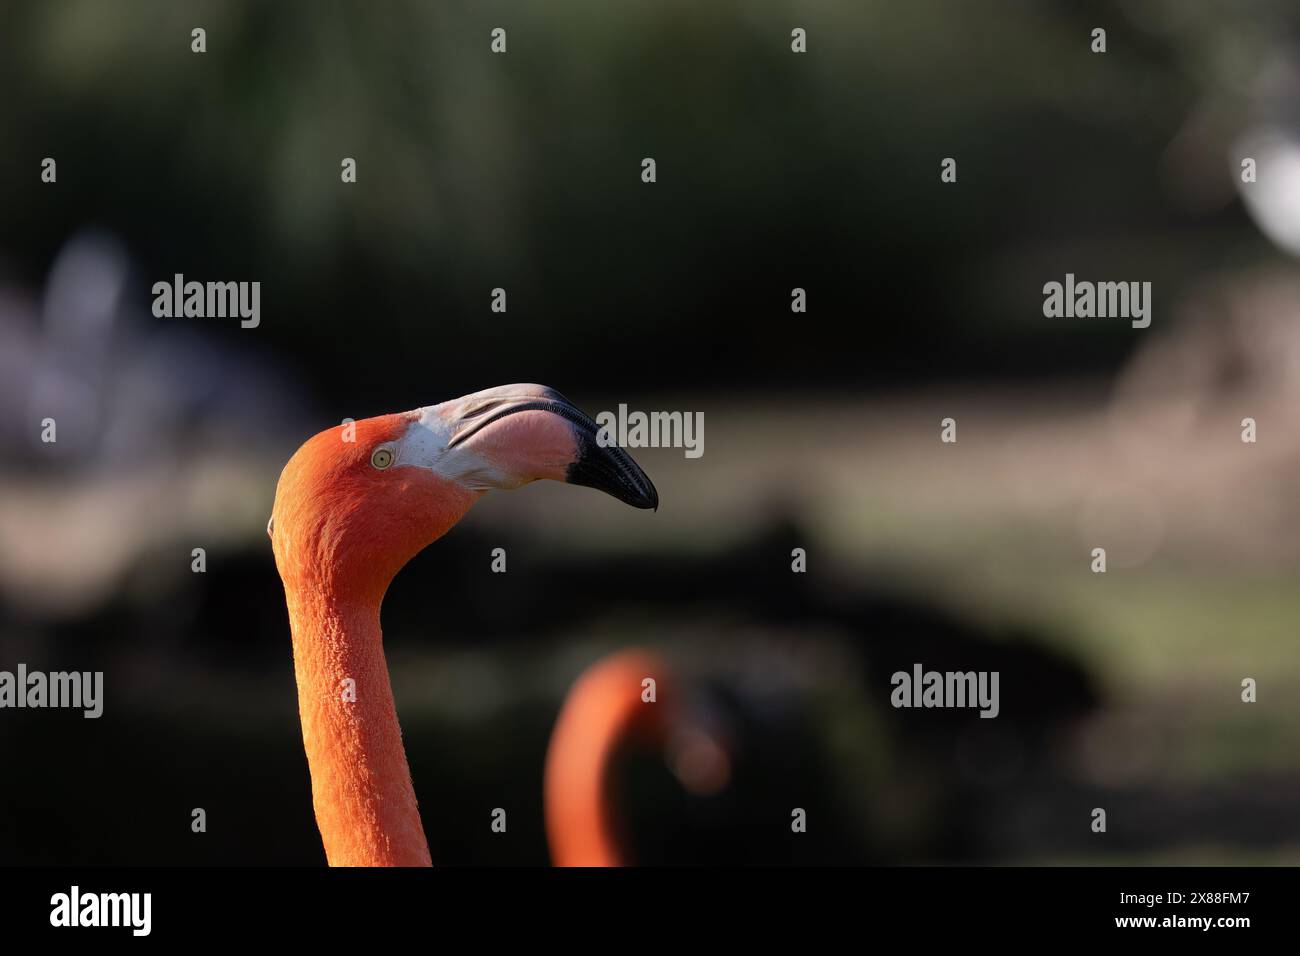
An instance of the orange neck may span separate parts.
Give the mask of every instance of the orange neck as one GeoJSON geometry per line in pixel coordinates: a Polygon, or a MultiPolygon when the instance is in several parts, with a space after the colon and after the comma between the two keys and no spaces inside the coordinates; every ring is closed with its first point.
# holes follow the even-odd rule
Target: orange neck
{"type": "Polygon", "coordinates": [[[664,724],[663,701],[643,702],[643,678],[655,678],[662,696],[666,676],[655,657],[638,651],[627,651],[605,660],[586,672],[569,693],[553,733],[546,758],[545,785],[546,830],[554,864],[560,866],[622,866],[631,863],[618,835],[611,790],[610,770],[614,758],[633,735],[644,734],[652,741],[662,741],[664,724]]]}
{"type": "Polygon", "coordinates": [[[407,429],[409,416],[391,415],[356,422],[355,442],[339,426],[320,432],[298,449],[281,474],[269,530],[288,605],[304,742],[311,775],[316,817],[330,865],[430,865],[430,857],[405,756],[382,644],[379,610],[389,583],[409,559],[452,527],[480,495],[420,467],[396,467],[381,472],[370,466],[370,450],[380,442],[397,440],[407,429]]]}
{"type": "Polygon", "coordinates": [[[316,588],[287,589],[303,738],[311,776],[315,813],[330,866],[430,866],[431,860],[403,746],[381,638],[378,602],[338,603],[316,588]]]}

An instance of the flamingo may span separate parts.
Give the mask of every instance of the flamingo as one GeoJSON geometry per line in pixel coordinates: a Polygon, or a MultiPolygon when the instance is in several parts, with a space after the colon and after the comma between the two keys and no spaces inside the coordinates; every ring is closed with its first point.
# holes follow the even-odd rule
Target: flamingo
{"type": "Polygon", "coordinates": [[[487,490],[514,488],[540,478],[597,488],[638,509],[658,508],[657,491],[641,469],[622,448],[600,443],[596,423],[555,390],[535,384],[515,384],[489,389],[405,413],[385,415],[323,430],[300,447],[281,472],[268,529],[288,608],[303,739],[310,772],[314,812],[330,866],[429,866],[431,859],[403,746],[381,635],[380,605],[391,580],[410,559],[450,529],[487,490]]]}
{"type": "Polygon", "coordinates": [[[612,777],[613,762],[623,748],[633,745],[666,750],[673,773],[687,790],[699,795],[711,795],[725,786],[730,776],[730,759],[716,735],[694,719],[684,701],[683,685],[658,653],[634,647],[605,657],[584,671],[568,693],[548,746],[544,775],[545,826],[553,862],[559,866],[616,867],[634,862],[619,829],[612,777]],[[647,678],[654,681],[655,700],[649,700],[647,678]]]}

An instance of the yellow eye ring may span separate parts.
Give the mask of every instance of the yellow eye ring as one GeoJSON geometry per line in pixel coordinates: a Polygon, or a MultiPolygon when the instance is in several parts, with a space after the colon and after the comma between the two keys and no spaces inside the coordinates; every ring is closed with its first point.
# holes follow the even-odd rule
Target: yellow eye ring
{"type": "Polygon", "coordinates": [[[379,470],[387,469],[393,463],[394,457],[390,449],[381,447],[376,449],[372,454],[371,459],[371,463],[373,467],[379,470]]]}

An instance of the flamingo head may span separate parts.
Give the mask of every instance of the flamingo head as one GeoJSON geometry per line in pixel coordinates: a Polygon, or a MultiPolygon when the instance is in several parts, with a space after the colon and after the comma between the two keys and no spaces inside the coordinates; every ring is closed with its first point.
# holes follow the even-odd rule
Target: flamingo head
{"type": "Polygon", "coordinates": [[[536,384],[517,384],[484,390],[436,405],[335,426],[312,437],[292,456],[281,476],[268,529],[281,576],[351,597],[378,600],[395,574],[412,557],[451,528],[478,498],[491,489],[512,489],[541,478],[597,488],[636,508],[658,508],[658,493],[644,472],[621,447],[600,443],[596,423],[556,391],[536,384]]]}

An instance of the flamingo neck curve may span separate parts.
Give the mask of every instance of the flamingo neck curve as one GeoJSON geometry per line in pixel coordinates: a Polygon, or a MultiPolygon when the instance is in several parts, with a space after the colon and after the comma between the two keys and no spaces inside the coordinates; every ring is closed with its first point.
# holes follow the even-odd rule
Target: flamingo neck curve
{"type": "Polygon", "coordinates": [[[429,866],[431,861],[404,750],[381,636],[380,609],[386,589],[403,565],[457,522],[479,495],[420,468],[397,468],[382,473],[370,467],[366,450],[403,434],[405,416],[386,416],[359,422],[355,444],[342,440],[339,426],[320,433],[303,445],[282,471],[268,532],[284,587],[290,623],[303,738],[311,777],[314,809],[328,861],[335,866],[429,866]]]}
{"type": "Polygon", "coordinates": [[[615,867],[631,864],[616,818],[611,772],[616,755],[630,740],[663,741],[666,723],[661,708],[669,705],[644,701],[642,680],[647,677],[663,678],[663,667],[653,655],[628,650],[600,663],[583,675],[568,696],[558,720],[547,753],[544,786],[547,836],[555,866],[615,867]]]}

